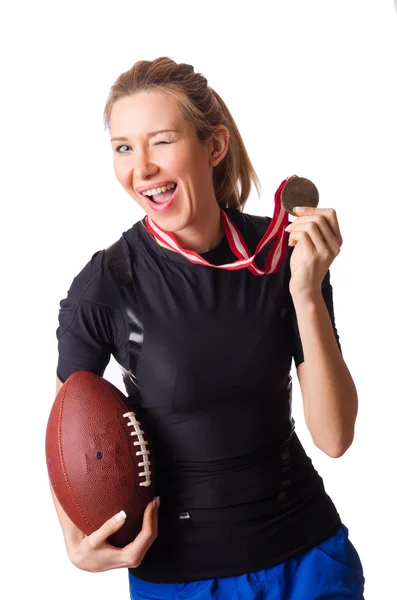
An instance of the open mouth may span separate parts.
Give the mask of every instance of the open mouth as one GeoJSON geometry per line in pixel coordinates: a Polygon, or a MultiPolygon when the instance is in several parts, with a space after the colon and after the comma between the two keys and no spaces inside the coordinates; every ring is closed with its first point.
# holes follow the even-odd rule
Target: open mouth
{"type": "Polygon", "coordinates": [[[175,192],[177,188],[177,184],[175,182],[172,187],[168,189],[157,194],[152,195],[140,194],[142,195],[148,200],[156,204],[164,204],[170,201],[175,192]]]}

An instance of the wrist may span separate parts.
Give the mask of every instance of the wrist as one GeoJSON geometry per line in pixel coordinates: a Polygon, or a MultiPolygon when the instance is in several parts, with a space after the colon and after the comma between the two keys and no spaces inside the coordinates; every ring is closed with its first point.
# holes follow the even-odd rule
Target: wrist
{"type": "Polygon", "coordinates": [[[295,308],[299,305],[304,305],[306,306],[311,305],[315,305],[323,301],[323,298],[321,289],[316,290],[308,290],[294,291],[296,292],[291,291],[291,295],[295,308]]]}

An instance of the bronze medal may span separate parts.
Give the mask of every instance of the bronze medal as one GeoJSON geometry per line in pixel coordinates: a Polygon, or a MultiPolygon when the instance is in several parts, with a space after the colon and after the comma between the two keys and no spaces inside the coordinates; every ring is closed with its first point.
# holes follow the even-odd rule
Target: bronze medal
{"type": "Polygon", "coordinates": [[[281,201],[284,208],[288,213],[295,217],[297,216],[293,211],[293,207],[304,206],[316,208],[319,203],[319,193],[315,185],[308,179],[294,175],[289,178],[282,190],[281,195],[281,201]]]}

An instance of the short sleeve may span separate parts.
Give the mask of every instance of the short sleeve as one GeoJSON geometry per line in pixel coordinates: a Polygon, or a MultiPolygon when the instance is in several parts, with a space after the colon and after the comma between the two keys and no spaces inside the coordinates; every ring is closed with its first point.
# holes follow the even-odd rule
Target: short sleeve
{"type": "MultiPolygon", "coordinates": [[[[330,318],[338,347],[342,355],[342,351],[338,333],[336,327],[335,322],[333,300],[333,292],[330,280],[330,271],[328,270],[322,284],[322,296],[327,307],[330,318]]],[[[296,368],[304,361],[304,356],[297,320],[295,309],[291,298],[291,316],[293,340],[293,356],[296,368]]]]}
{"type": "Polygon", "coordinates": [[[102,377],[118,342],[120,337],[121,318],[118,310],[109,305],[110,293],[105,271],[101,265],[102,253],[96,253],[91,260],[73,281],[66,298],[61,300],[58,318],[59,325],[56,331],[56,335],[58,342],[58,353],[57,376],[63,384],[72,373],[81,370],[87,370],[102,377]]]}

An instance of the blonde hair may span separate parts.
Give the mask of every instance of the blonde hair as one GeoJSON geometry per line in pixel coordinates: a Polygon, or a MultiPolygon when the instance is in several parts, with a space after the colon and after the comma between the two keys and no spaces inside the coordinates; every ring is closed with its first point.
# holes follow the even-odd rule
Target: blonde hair
{"type": "Polygon", "coordinates": [[[178,64],[168,57],[161,57],[151,61],[142,60],[135,63],[132,68],[120,75],[112,86],[104,110],[104,127],[110,131],[110,117],[114,103],[121,98],[143,91],[159,91],[170,94],[177,100],[181,116],[194,125],[198,140],[204,142],[220,124],[225,125],[230,133],[228,152],[223,159],[213,170],[213,180],[215,196],[220,208],[234,208],[242,211],[249,196],[252,180],[259,195],[261,186],[233,117],[221,97],[209,86],[206,78],[200,73],[195,73],[193,66],[184,63],[178,64]]]}

